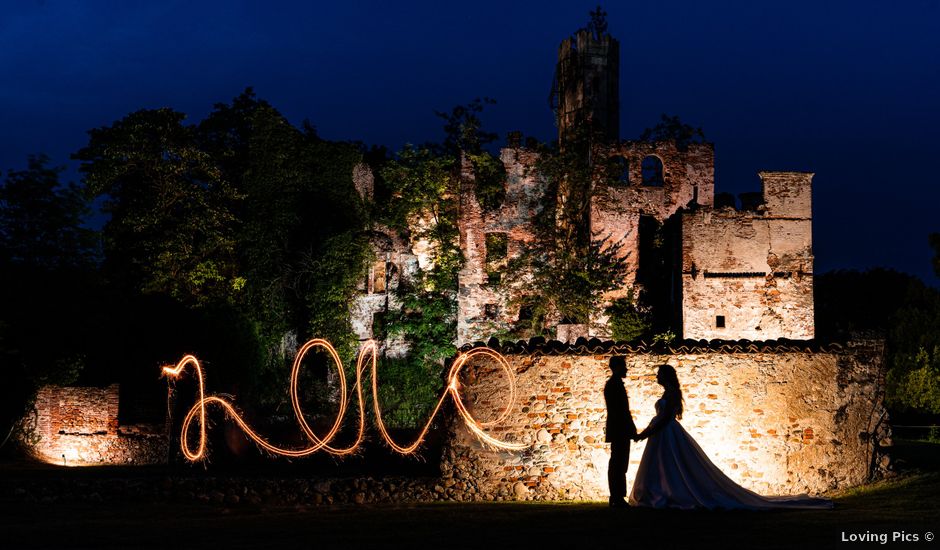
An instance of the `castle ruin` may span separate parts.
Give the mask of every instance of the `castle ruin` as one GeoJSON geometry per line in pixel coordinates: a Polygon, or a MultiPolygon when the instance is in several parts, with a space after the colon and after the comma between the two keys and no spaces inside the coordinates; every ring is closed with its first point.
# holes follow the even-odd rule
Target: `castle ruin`
{"type": "MultiPolygon", "coordinates": [[[[610,299],[656,292],[657,304],[670,319],[670,328],[679,338],[689,340],[809,340],[813,338],[812,173],[761,171],[762,193],[743,193],[740,208],[730,194],[715,194],[714,146],[710,143],[619,140],[619,42],[608,33],[601,13],[595,13],[591,24],[560,43],[553,96],[560,144],[585,128],[594,136],[590,206],[584,229],[590,235],[602,235],[611,245],[615,244],[628,270],[618,289],[607,294],[610,299]],[[665,253],[666,263],[653,265],[641,244],[661,228],[669,233],[672,248],[665,253]]],[[[482,341],[519,321],[527,312],[511,304],[498,284],[502,269],[534,238],[533,220],[541,207],[547,184],[535,168],[539,153],[513,139],[498,155],[506,171],[504,199],[497,209],[485,210],[474,192],[473,165],[464,158],[459,185],[459,242],[464,262],[458,278],[456,345],[482,341]]],[[[429,244],[405,238],[386,228],[376,227],[372,237],[376,260],[350,313],[359,340],[382,338],[374,328],[376,321],[398,306],[393,293],[401,277],[428,266],[429,244]]],[[[609,338],[606,315],[601,309],[593,313],[589,322],[572,325],[557,318],[549,329],[563,342],[573,342],[579,337],[609,338]]],[[[372,196],[372,174],[361,164],[353,177],[364,200],[372,196]]],[[[402,343],[386,343],[385,353],[404,354],[402,343]]]]}
{"type": "MultiPolygon", "coordinates": [[[[680,342],[613,342],[605,310],[592,311],[588,322],[550,319],[555,340],[493,341],[490,337],[528,315],[498,284],[509,262],[537,239],[537,222],[549,185],[538,169],[539,152],[513,136],[498,156],[505,170],[504,197],[495,208],[484,208],[476,194],[474,165],[464,156],[455,197],[462,264],[458,276],[455,342],[462,352],[485,344],[506,357],[515,386],[515,403],[506,405],[506,380],[491,363],[473,360],[460,383],[467,407],[482,421],[505,414],[505,422],[491,428],[495,437],[527,446],[523,451],[489,448],[461,422],[449,424],[441,459],[441,481],[435,497],[459,500],[595,499],[604,497],[608,451],[603,434],[605,411],[602,392],[610,355],[626,355],[633,417],[640,426],[650,420],[659,389],[654,380],[658,364],[675,366],[687,401],[683,424],[722,470],[743,486],[766,493],[820,492],[864,483],[888,468],[884,445],[891,440],[884,405],[883,342],[861,341],[822,345],[814,340],[811,173],[762,171],[763,191],[735,197],[716,193],[713,144],[619,139],[619,45],[597,11],[591,24],[560,43],[553,96],[561,146],[586,129],[592,137],[590,186],[583,233],[602,236],[628,267],[607,300],[651,294],[680,342]],[[658,256],[650,258],[648,242],[663,239],[658,256]]],[[[117,387],[102,392],[50,387],[38,398],[38,429],[46,441],[42,456],[96,463],[152,461],[161,450],[137,428],[117,424],[117,387]]],[[[352,327],[359,341],[378,340],[384,357],[399,357],[409,352],[406,341],[384,335],[384,319],[402,308],[397,288],[431,267],[434,246],[418,237],[423,219],[407,234],[378,224],[371,227],[370,242],[375,257],[349,309],[352,327]]],[[[357,191],[367,202],[374,196],[374,176],[363,163],[351,174],[357,191]]],[[[635,444],[628,478],[633,479],[644,445],[635,444]]]]}
{"type": "MultiPolygon", "coordinates": [[[[657,365],[667,363],[676,367],[686,398],[684,425],[725,473],[745,487],[766,493],[819,492],[861,484],[884,471],[888,464],[883,447],[890,435],[885,421],[882,343],[874,340],[825,345],[814,342],[812,219],[812,173],[761,171],[762,191],[734,196],[715,192],[715,153],[713,144],[619,139],[619,42],[608,34],[603,20],[596,13],[593,22],[560,44],[553,97],[561,147],[585,127],[594,139],[586,234],[602,236],[629,267],[608,300],[651,292],[678,339],[669,344],[612,342],[604,310],[593,311],[589,322],[573,324],[555,318],[554,340],[498,341],[490,337],[527,315],[497,285],[506,265],[533,241],[548,182],[536,171],[538,152],[512,137],[499,156],[506,172],[504,201],[495,209],[485,209],[476,196],[473,165],[464,159],[460,178],[458,227],[463,264],[458,276],[456,344],[463,352],[485,344],[505,355],[515,373],[516,403],[506,410],[506,382],[493,365],[473,364],[462,387],[475,416],[487,420],[507,411],[509,419],[493,431],[495,436],[529,445],[527,452],[490,449],[461,424],[451,426],[442,464],[446,496],[456,499],[596,499],[604,497],[608,450],[603,441],[604,403],[602,393],[610,355],[626,355],[629,375],[626,383],[638,426],[648,422],[661,389],[654,383],[657,365]],[[666,244],[657,259],[648,257],[648,242],[665,236],[666,244]]],[[[388,234],[364,291],[353,308],[359,339],[373,339],[372,323],[396,304],[385,296],[403,277],[428,263],[428,245],[388,234]],[[373,281],[377,274],[387,277],[387,283],[373,281]]],[[[641,441],[633,452],[628,480],[634,476],[644,445],[641,441]]],[[[388,355],[406,353],[403,343],[385,343],[388,355]]],[[[369,193],[368,176],[362,173],[358,181],[364,195],[369,193]]]]}

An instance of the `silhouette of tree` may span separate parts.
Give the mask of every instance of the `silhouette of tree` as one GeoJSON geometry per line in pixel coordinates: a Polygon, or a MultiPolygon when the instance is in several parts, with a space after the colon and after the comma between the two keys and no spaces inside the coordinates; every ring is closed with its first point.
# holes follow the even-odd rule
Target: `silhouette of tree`
{"type": "Polygon", "coordinates": [[[823,340],[841,340],[857,334],[874,334],[885,338],[885,360],[887,372],[887,402],[893,410],[940,414],[940,291],[926,285],[916,277],[890,270],[874,269],[866,272],[848,271],[835,271],[820,276],[815,280],[816,337],[823,340]]]}
{"type": "Polygon", "coordinates": [[[931,233],[928,238],[929,243],[934,252],[934,256],[932,260],[932,263],[935,274],[940,278],[940,233],[931,233]]]}
{"type": "Polygon", "coordinates": [[[5,441],[18,420],[23,416],[40,385],[50,383],[67,383],[74,380],[85,366],[89,336],[95,323],[94,277],[97,238],[95,233],[82,225],[88,203],[74,184],[63,185],[58,181],[62,168],[48,167],[49,159],[43,155],[29,157],[26,170],[9,171],[0,188],[0,282],[0,371],[4,375],[0,388],[0,444],[5,441]]]}
{"type": "Polygon", "coordinates": [[[83,220],[88,213],[88,205],[79,188],[74,184],[63,185],[58,182],[62,167],[48,167],[49,159],[45,155],[29,156],[27,170],[9,171],[3,184],[0,188],[0,263],[16,264],[26,268],[49,269],[89,267],[96,259],[97,234],[82,225],[83,220]]]}
{"type": "Polygon", "coordinates": [[[241,197],[221,173],[208,154],[199,148],[193,126],[183,125],[184,114],[165,108],[134,112],[108,127],[91,130],[89,144],[73,156],[80,160],[86,192],[91,196],[105,198],[105,212],[112,216],[104,228],[106,266],[115,281],[125,282],[146,293],[165,293],[186,304],[206,304],[221,299],[232,299],[242,284],[235,261],[235,228],[237,224],[233,209],[241,197]]]}
{"type": "Polygon", "coordinates": [[[687,150],[689,145],[695,143],[702,143],[706,140],[703,130],[692,126],[682,122],[678,116],[670,116],[662,113],[660,122],[655,126],[645,129],[640,135],[639,140],[644,141],[673,141],[679,150],[683,151],[687,150]]]}

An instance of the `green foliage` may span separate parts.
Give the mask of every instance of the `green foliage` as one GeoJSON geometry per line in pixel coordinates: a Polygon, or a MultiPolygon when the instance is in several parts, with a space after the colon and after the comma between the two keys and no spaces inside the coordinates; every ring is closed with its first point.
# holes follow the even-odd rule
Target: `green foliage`
{"type": "Polygon", "coordinates": [[[358,344],[349,319],[349,305],[357,292],[356,285],[367,275],[366,266],[372,256],[368,241],[362,234],[344,233],[328,239],[316,253],[302,260],[296,271],[297,287],[303,293],[309,313],[309,334],[329,340],[347,364],[354,359],[358,344]]]}
{"type": "Polygon", "coordinates": [[[631,341],[636,340],[649,333],[651,326],[646,314],[641,311],[634,302],[632,290],[627,297],[615,300],[606,308],[605,312],[608,317],[608,325],[612,338],[616,341],[631,341]]]}
{"type": "Polygon", "coordinates": [[[683,151],[687,150],[689,145],[695,143],[705,143],[705,136],[703,130],[689,125],[682,122],[678,116],[670,116],[662,113],[660,122],[655,126],[644,130],[638,140],[651,142],[660,141],[674,141],[678,150],[683,151]]]}
{"type": "Polygon", "coordinates": [[[886,377],[888,405],[900,410],[912,410],[934,414],[940,414],[940,345],[928,351],[922,347],[917,349],[916,353],[896,353],[893,358],[893,367],[886,377]]]}
{"type": "Polygon", "coordinates": [[[48,167],[49,159],[44,155],[28,157],[28,168],[21,171],[9,171],[0,189],[0,265],[11,264],[48,270],[52,269],[89,268],[96,260],[97,234],[81,225],[88,212],[87,202],[75,184],[61,185],[59,179],[62,167],[48,167]]]}
{"type": "Polygon", "coordinates": [[[379,398],[382,410],[383,420],[387,426],[394,428],[420,428],[427,419],[440,396],[443,386],[443,380],[438,363],[419,360],[415,354],[400,358],[387,358],[382,360],[379,371],[379,398]]]}
{"type": "Polygon", "coordinates": [[[503,200],[505,175],[501,162],[482,149],[495,139],[495,134],[483,132],[479,114],[490,100],[479,100],[453,108],[450,113],[437,113],[445,122],[443,143],[419,147],[407,146],[383,166],[378,174],[391,195],[386,223],[408,235],[414,241],[424,241],[430,244],[430,267],[399,283],[396,294],[402,306],[401,311],[391,313],[385,327],[392,338],[403,338],[409,348],[408,356],[393,361],[383,371],[390,371],[391,386],[382,397],[391,403],[394,411],[390,415],[399,426],[413,426],[427,412],[426,407],[434,402],[441,385],[440,371],[444,361],[455,354],[457,278],[463,259],[459,246],[458,207],[461,160],[465,156],[475,168],[477,197],[486,209],[496,209],[503,200]],[[407,387],[407,392],[395,392],[400,387],[407,387]]]}
{"type": "Polygon", "coordinates": [[[400,314],[391,318],[388,324],[388,333],[393,336],[403,336],[409,345],[410,352],[416,359],[424,362],[440,364],[456,352],[454,342],[456,331],[456,294],[452,291],[435,291],[421,288],[422,283],[427,278],[416,281],[414,286],[410,285],[400,288],[399,297],[403,305],[400,314]]]}
{"type": "Polygon", "coordinates": [[[458,187],[459,167],[456,158],[438,155],[431,148],[406,145],[396,156],[383,167],[382,176],[391,190],[392,195],[389,211],[385,220],[394,228],[405,231],[417,226],[419,233],[414,237],[432,239],[439,242],[449,242],[449,238],[456,233],[456,208],[454,197],[458,187]]]}
{"type": "Polygon", "coordinates": [[[519,336],[542,334],[547,324],[561,322],[588,323],[592,313],[600,307],[604,293],[619,288],[627,270],[620,243],[610,243],[604,235],[589,233],[587,219],[591,201],[593,169],[590,163],[590,141],[586,135],[577,134],[569,138],[563,150],[542,146],[535,170],[546,180],[546,192],[533,221],[535,235],[518,256],[509,261],[501,286],[509,296],[511,305],[526,309],[532,315],[513,331],[519,336]]]}
{"type": "Polygon", "coordinates": [[[485,267],[487,275],[488,284],[493,285],[497,285],[501,281],[502,273],[507,264],[508,244],[508,235],[505,233],[488,233],[485,237],[486,263],[485,267]]]}
{"type": "Polygon", "coordinates": [[[817,338],[824,340],[844,339],[857,334],[872,334],[885,338],[885,356],[887,392],[886,399],[893,410],[940,414],[938,391],[940,380],[940,291],[925,285],[915,277],[889,270],[875,269],[866,272],[846,271],[831,272],[818,277],[815,282],[816,326],[817,338]]]}
{"type": "Polygon", "coordinates": [[[536,270],[534,279],[542,281],[545,294],[561,319],[584,323],[589,321],[591,313],[598,309],[604,293],[618,288],[625,275],[625,269],[619,254],[619,246],[607,246],[605,239],[595,237],[590,243],[585,254],[578,254],[568,250],[557,251],[553,258],[554,262],[536,270]]]}
{"type": "Polygon", "coordinates": [[[235,259],[235,230],[237,223],[233,208],[243,198],[223,177],[209,155],[198,146],[194,128],[183,124],[184,114],[165,109],[136,111],[108,127],[91,130],[89,144],[73,156],[81,161],[87,196],[106,198],[104,210],[111,216],[104,229],[106,261],[115,280],[123,280],[142,292],[167,294],[184,303],[202,306],[214,300],[234,300],[238,271],[235,259]]]}
{"type": "Polygon", "coordinates": [[[403,230],[412,229],[412,238],[431,242],[431,268],[416,274],[413,281],[402,281],[397,291],[402,307],[401,312],[389,319],[388,331],[392,335],[405,336],[415,360],[438,363],[455,352],[453,344],[456,327],[456,297],[457,277],[462,261],[458,240],[457,211],[454,189],[458,180],[458,164],[453,157],[436,155],[430,148],[417,149],[407,147],[383,169],[383,176],[393,191],[391,214],[391,224],[403,230]]]}
{"type": "Polygon", "coordinates": [[[670,330],[659,333],[653,335],[652,342],[654,344],[661,343],[667,345],[671,343],[677,339],[677,335],[670,330]]]}
{"type": "MultiPolygon", "coordinates": [[[[340,348],[347,359],[352,355],[346,308],[337,306],[337,297],[350,298],[365,266],[364,244],[357,234],[365,228],[365,212],[351,181],[352,168],[362,157],[357,148],[347,144],[327,142],[319,138],[308,125],[302,130],[294,127],[278,112],[248,89],[229,105],[221,104],[200,125],[201,140],[223,170],[227,180],[232,181],[244,197],[240,215],[237,251],[244,278],[245,306],[259,322],[267,349],[278,349],[284,333],[291,332],[329,338],[340,348]],[[318,275],[312,270],[324,270],[318,275]]],[[[280,370],[286,358],[272,352],[268,370],[280,370]]]]}
{"type": "Polygon", "coordinates": [[[329,338],[350,361],[355,347],[349,328],[348,305],[369,257],[363,236],[367,213],[351,181],[352,167],[363,158],[357,145],[322,140],[308,123],[298,129],[249,89],[227,104],[219,104],[199,125],[185,125],[183,114],[167,109],[138,111],[90,134],[89,144],[75,156],[82,160],[87,195],[107,198],[105,210],[112,216],[104,229],[107,274],[121,286],[124,301],[135,301],[138,295],[169,298],[173,304],[156,301],[140,305],[161,321],[146,337],[163,341],[165,350],[177,349],[176,342],[225,364],[225,375],[214,379],[226,388],[241,388],[254,394],[253,402],[276,406],[286,398],[283,382],[294,351],[288,343],[311,336],[329,338]],[[237,355],[226,355],[209,328],[193,328],[187,336],[174,334],[172,327],[182,323],[225,326],[238,336],[237,355]]]}
{"type": "Polygon", "coordinates": [[[442,144],[435,146],[436,150],[440,155],[458,159],[461,154],[477,155],[481,153],[485,146],[493,142],[498,136],[494,133],[482,131],[482,122],[479,115],[484,110],[485,106],[495,104],[495,100],[488,98],[476,98],[467,104],[454,107],[449,113],[436,111],[437,116],[445,121],[444,129],[445,138],[442,144]]]}
{"type": "Polygon", "coordinates": [[[444,129],[445,138],[442,144],[434,144],[428,145],[438,156],[459,161],[464,154],[473,167],[475,178],[475,194],[485,210],[492,211],[498,208],[505,197],[505,168],[501,161],[485,150],[486,146],[492,143],[497,137],[495,133],[483,131],[480,116],[486,105],[496,104],[495,100],[488,98],[478,98],[465,105],[456,106],[449,113],[436,112],[437,116],[445,121],[444,129]]]}
{"type": "Polygon", "coordinates": [[[500,207],[505,198],[506,192],[506,174],[505,167],[501,160],[486,152],[478,154],[468,154],[467,156],[474,169],[475,183],[474,189],[477,199],[485,211],[495,211],[500,207]]]}

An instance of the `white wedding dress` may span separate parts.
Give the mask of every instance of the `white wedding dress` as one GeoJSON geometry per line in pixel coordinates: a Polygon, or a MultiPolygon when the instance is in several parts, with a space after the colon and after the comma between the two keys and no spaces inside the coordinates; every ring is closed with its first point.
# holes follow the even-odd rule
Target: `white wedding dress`
{"type": "Polygon", "coordinates": [[[630,495],[630,504],[642,507],[692,509],[698,508],[715,509],[743,509],[758,510],[783,508],[794,509],[830,509],[834,505],[829,500],[802,495],[765,497],[738,485],[713,464],[695,441],[683,428],[676,418],[676,407],[667,406],[665,397],[656,402],[657,415],[650,424],[652,433],[647,441],[630,495]]]}

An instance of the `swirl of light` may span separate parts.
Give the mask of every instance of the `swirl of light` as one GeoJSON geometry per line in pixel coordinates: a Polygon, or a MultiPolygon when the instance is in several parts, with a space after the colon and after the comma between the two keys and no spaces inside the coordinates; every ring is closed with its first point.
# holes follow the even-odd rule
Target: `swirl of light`
{"type": "Polygon", "coordinates": [[[339,432],[348,407],[348,386],[341,359],[333,346],[324,339],[312,339],[302,346],[295,357],[290,376],[290,396],[295,418],[311,445],[299,449],[288,449],[272,444],[252,429],[237,411],[230,401],[215,395],[206,396],[203,369],[197,358],[192,355],[185,356],[173,367],[164,367],[163,372],[167,377],[178,378],[186,366],[192,366],[197,375],[198,399],[185,416],[181,426],[180,445],[181,451],[187,460],[195,462],[205,458],[207,445],[206,422],[206,410],[209,405],[218,406],[237,424],[247,437],[269,453],[290,457],[303,457],[321,451],[340,456],[355,452],[363,440],[365,429],[365,417],[362,379],[368,367],[371,376],[374,413],[377,427],[385,443],[396,452],[407,455],[415,452],[421,445],[448,395],[454,400],[457,412],[470,431],[488,445],[507,450],[520,450],[526,448],[526,444],[509,442],[498,439],[485,432],[486,428],[502,422],[510,413],[515,400],[514,374],[505,357],[490,348],[477,348],[458,355],[447,374],[447,386],[442,393],[428,419],[412,443],[402,446],[392,438],[383,421],[378,392],[377,346],[372,340],[365,343],[357,358],[355,388],[359,411],[359,418],[356,436],[350,444],[341,448],[330,445],[339,432]],[[339,402],[336,418],[330,430],[323,436],[316,435],[306,419],[299,399],[299,378],[303,359],[312,348],[321,348],[329,354],[337,370],[339,382],[339,402]],[[509,394],[506,406],[497,418],[488,422],[480,422],[468,411],[460,392],[459,375],[469,360],[476,356],[487,356],[495,360],[507,377],[509,394]],[[194,421],[198,423],[198,444],[194,450],[190,445],[189,434],[194,421]]]}

